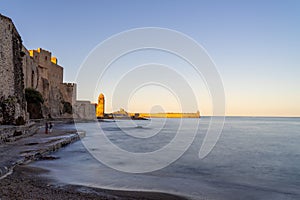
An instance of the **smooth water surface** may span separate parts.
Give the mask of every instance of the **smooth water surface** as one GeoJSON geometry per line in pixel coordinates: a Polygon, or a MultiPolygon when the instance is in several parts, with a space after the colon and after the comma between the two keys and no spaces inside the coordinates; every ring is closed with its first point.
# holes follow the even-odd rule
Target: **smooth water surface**
{"type": "MultiPolygon", "coordinates": [[[[150,152],[162,148],[172,140],[178,132],[179,126],[185,135],[184,139],[191,139],[198,126],[197,134],[191,145],[180,158],[167,167],[157,171],[139,174],[119,172],[104,165],[92,156],[93,152],[97,152],[109,157],[109,162],[118,165],[131,167],[137,163],[146,167],[150,162],[140,162],[130,159],[120,162],[120,158],[114,154],[110,157],[110,152],[105,150],[106,146],[98,147],[94,145],[90,150],[92,154],[87,151],[81,141],[75,143],[55,153],[60,159],[48,161],[39,161],[30,165],[46,168],[51,172],[47,175],[66,183],[113,189],[130,190],[160,191],[183,195],[195,199],[300,199],[300,118],[263,118],[227,117],[221,137],[212,152],[204,159],[198,159],[199,150],[208,127],[210,118],[204,117],[200,119],[182,119],[184,123],[180,127],[181,119],[154,119],[147,121],[132,121],[104,122],[100,124],[102,130],[112,143],[129,152],[150,152]]],[[[100,128],[96,128],[95,123],[79,123],[77,128],[86,131],[85,143],[94,142],[100,128]]],[[[178,149],[174,149],[174,154],[185,149],[178,145],[178,149]]],[[[168,155],[160,155],[158,159],[168,159],[168,155]]],[[[67,129],[73,125],[64,125],[67,129]]]]}

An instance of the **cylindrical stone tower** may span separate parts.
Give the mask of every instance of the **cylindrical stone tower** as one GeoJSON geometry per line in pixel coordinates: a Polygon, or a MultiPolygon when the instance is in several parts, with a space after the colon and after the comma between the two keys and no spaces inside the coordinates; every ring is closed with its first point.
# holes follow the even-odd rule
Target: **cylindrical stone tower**
{"type": "Polygon", "coordinates": [[[96,112],[96,116],[100,118],[103,118],[104,117],[105,107],[105,99],[103,94],[101,93],[98,98],[98,102],[96,112]]]}

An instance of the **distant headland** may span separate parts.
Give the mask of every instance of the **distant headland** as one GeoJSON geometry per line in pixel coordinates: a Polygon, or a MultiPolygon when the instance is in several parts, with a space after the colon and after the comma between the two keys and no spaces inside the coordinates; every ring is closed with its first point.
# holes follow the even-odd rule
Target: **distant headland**
{"type": "Polygon", "coordinates": [[[119,111],[117,111],[110,113],[105,113],[105,98],[104,94],[101,93],[98,98],[98,104],[96,104],[96,115],[98,119],[134,119],[138,120],[150,118],[200,118],[200,112],[198,111],[195,113],[174,113],[170,112],[164,113],[132,113],[128,112],[121,108],[119,111]]]}

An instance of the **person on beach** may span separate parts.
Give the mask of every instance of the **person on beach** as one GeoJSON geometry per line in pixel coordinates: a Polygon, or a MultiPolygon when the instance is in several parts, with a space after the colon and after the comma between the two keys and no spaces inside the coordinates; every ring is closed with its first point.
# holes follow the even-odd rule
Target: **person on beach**
{"type": "Polygon", "coordinates": [[[48,128],[48,122],[46,122],[45,127],[45,134],[48,134],[48,130],[49,126],[48,128]]]}
{"type": "Polygon", "coordinates": [[[49,131],[51,134],[52,131],[53,125],[51,121],[49,124],[49,131]]]}

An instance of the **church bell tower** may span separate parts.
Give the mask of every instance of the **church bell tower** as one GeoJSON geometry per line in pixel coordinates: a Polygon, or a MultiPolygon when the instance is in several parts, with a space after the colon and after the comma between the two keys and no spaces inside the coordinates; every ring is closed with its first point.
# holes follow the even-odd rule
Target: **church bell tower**
{"type": "Polygon", "coordinates": [[[103,94],[101,93],[98,98],[98,102],[96,110],[96,117],[98,118],[102,118],[104,117],[105,107],[105,99],[103,94]]]}

